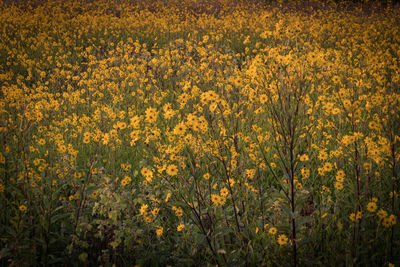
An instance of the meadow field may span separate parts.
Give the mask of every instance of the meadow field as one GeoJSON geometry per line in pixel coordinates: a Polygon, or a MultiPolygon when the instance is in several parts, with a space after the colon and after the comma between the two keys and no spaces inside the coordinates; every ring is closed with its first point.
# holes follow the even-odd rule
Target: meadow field
{"type": "Polygon", "coordinates": [[[247,2],[222,0],[86,1],[0,1],[0,266],[400,266],[400,182],[400,8],[394,4],[379,5],[362,1],[285,1],[247,2]]]}

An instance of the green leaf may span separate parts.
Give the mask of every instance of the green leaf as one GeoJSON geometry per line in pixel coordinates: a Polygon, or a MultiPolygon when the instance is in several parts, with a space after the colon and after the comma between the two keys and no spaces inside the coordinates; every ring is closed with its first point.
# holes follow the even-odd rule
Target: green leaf
{"type": "Polygon", "coordinates": [[[299,217],[296,221],[296,229],[300,228],[303,225],[312,221],[314,219],[310,216],[305,216],[307,217],[299,217]]]}
{"type": "Polygon", "coordinates": [[[10,249],[9,249],[6,247],[5,247],[1,249],[0,252],[0,259],[11,256],[10,249]]]}
{"type": "Polygon", "coordinates": [[[58,214],[51,217],[51,224],[53,224],[61,220],[63,220],[69,217],[71,215],[68,213],[61,213],[63,214],[58,214]]]}
{"type": "Polygon", "coordinates": [[[48,211],[50,208],[50,203],[49,198],[45,196],[43,200],[45,209],[48,211]]]}
{"type": "Polygon", "coordinates": [[[292,218],[292,212],[289,206],[286,205],[282,205],[281,208],[286,215],[290,218],[292,218]]]}

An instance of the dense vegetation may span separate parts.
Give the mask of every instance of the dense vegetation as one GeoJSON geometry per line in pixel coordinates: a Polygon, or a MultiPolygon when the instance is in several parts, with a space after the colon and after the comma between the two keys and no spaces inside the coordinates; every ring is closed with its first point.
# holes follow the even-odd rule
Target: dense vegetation
{"type": "Polygon", "coordinates": [[[60,1],[18,3],[1,3],[0,9],[0,266],[74,266],[166,266],[285,266],[289,265],[358,266],[391,266],[400,264],[399,194],[400,148],[400,15],[397,6],[347,2],[286,1],[252,4],[227,1],[154,1],[148,4],[119,1],[60,1]]]}

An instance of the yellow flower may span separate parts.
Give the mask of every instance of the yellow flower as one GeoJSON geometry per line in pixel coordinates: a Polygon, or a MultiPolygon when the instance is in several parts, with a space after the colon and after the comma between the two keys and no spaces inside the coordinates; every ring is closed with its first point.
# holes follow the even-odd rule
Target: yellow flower
{"type": "Polygon", "coordinates": [[[157,236],[160,237],[161,237],[161,236],[163,233],[163,227],[158,227],[156,231],[157,236]]]}
{"type": "Polygon", "coordinates": [[[220,194],[222,197],[226,197],[227,196],[229,192],[227,188],[223,187],[225,188],[223,188],[220,190],[220,194]]]}
{"type": "Polygon", "coordinates": [[[301,183],[297,183],[296,185],[296,189],[299,190],[301,190],[303,187],[301,183]]]}
{"type": "Polygon", "coordinates": [[[385,227],[390,227],[391,226],[391,222],[389,218],[389,217],[385,218],[384,218],[382,222],[382,225],[385,227]]]}
{"type": "Polygon", "coordinates": [[[91,134],[89,132],[85,132],[84,135],[83,143],[84,142],[86,144],[88,144],[90,142],[91,134]]]}
{"type": "Polygon", "coordinates": [[[323,168],[325,172],[330,172],[332,169],[332,164],[328,162],[324,164],[323,168]]]}
{"type": "Polygon", "coordinates": [[[301,169],[302,178],[305,179],[307,179],[308,178],[310,174],[310,170],[308,168],[304,167],[301,169]]]}
{"type": "Polygon", "coordinates": [[[176,135],[184,135],[187,127],[186,126],[182,121],[181,123],[180,123],[177,125],[175,127],[173,131],[173,134],[176,135]]]}
{"type": "Polygon", "coordinates": [[[208,180],[210,178],[210,174],[209,173],[205,173],[203,176],[204,179],[208,180]]]}
{"type": "Polygon", "coordinates": [[[377,210],[377,206],[376,202],[372,202],[374,201],[370,202],[367,204],[367,210],[370,212],[375,212],[377,210]]]}
{"type": "Polygon", "coordinates": [[[389,198],[393,198],[397,199],[399,196],[399,195],[396,191],[391,191],[389,195],[391,197],[389,198]]]}
{"type": "Polygon", "coordinates": [[[247,176],[251,179],[253,179],[255,175],[256,171],[255,169],[246,169],[245,171],[247,176]]]}
{"type": "Polygon", "coordinates": [[[231,167],[233,169],[235,169],[237,165],[237,161],[233,159],[230,161],[231,167]]]}
{"type": "Polygon", "coordinates": [[[385,220],[383,221],[388,220],[389,227],[390,226],[392,226],[396,224],[397,223],[396,219],[397,221],[397,217],[395,215],[391,214],[390,216],[384,219],[385,220]]]}
{"type": "Polygon", "coordinates": [[[122,130],[126,128],[127,126],[125,122],[117,122],[117,127],[122,130]]]}
{"type": "Polygon", "coordinates": [[[173,206],[172,209],[173,210],[175,211],[175,215],[178,217],[181,217],[183,215],[183,211],[182,208],[173,206]]]}
{"type": "Polygon", "coordinates": [[[336,176],[336,180],[339,176],[340,177],[344,178],[345,176],[345,172],[342,170],[338,170],[336,176]]]}
{"type": "Polygon", "coordinates": [[[41,138],[42,139],[39,139],[37,143],[40,145],[44,145],[46,143],[45,139],[41,138]]]}
{"type": "Polygon", "coordinates": [[[269,234],[275,235],[277,233],[277,229],[275,227],[271,227],[268,232],[269,232],[269,234]]]}
{"type": "Polygon", "coordinates": [[[263,95],[260,95],[259,99],[261,103],[261,104],[265,104],[267,102],[268,98],[269,97],[265,94],[261,94],[263,95]]]}
{"type": "Polygon", "coordinates": [[[169,193],[171,192],[167,193],[167,195],[165,199],[165,202],[169,202],[168,201],[171,196],[171,193],[169,193]]]}
{"type": "Polygon", "coordinates": [[[215,205],[219,205],[220,201],[220,196],[216,194],[211,194],[211,200],[215,205]]]}
{"type": "Polygon", "coordinates": [[[300,161],[305,162],[303,161],[308,161],[309,159],[308,155],[304,154],[300,156],[299,157],[300,161]]]}
{"type": "Polygon", "coordinates": [[[381,219],[385,218],[388,214],[385,210],[381,209],[377,212],[378,217],[381,219]]]}
{"type": "Polygon", "coordinates": [[[344,177],[342,176],[338,176],[337,174],[336,179],[336,181],[342,183],[344,182],[344,177]]]}
{"type": "Polygon", "coordinates": [[[140,209],[140,213],[141,215],[145,215],[147,210],[148,206],[147,204],[143,204],[140,209]]]}
{"type": "Polygon", "coordinates": [[[121,180],[121,185],[124,187],[130,183],[132,179],[130,177],[126,176],[125,176],[123,180],[121,180]]]}
{"type": "Polygon", "coordinates": [[[19,208],[20,211],[23,212],[27,211],[27,207],[24,205],[20,205],[19,208]]]}
{"type": "Polygon", "coordinates": [[[283,245],[287,244],[288,240],[289,239],[285,236],[287,235],[281,234],[283,235],[279,235],[277,240],[278,244],[282,246],[283,245]]]}
{"type": "Polygon", "coordinates": [[[341,182],[337,181],[335,184],[335,188],[340,191],[341,190],[343,189],[343,184],[341,182]]]}
{"type": "Polygon", "coordinates": [[[214,102],[209,106],[209,110],[213,113],[217,107],[219,105],[215,102],[214,102]]]}
{"type": "Polygon", "coordinates": [[[109,143],[110,137],[109,133],[105,133],[103,137],[103,144],[106,145],[109,143]]]}
{"type": "Polygon", "coordinates": [[[328,158],[328,154],[325,149],[323,150],[321,150],[319,154],[318,158],[322,161],[326,160],[328,158]]]}
{"type": "Polygon", "coordinates": [[[140,118],[136,115],[130,119],[130,126],[134,128],[135,129],[139,128],[140,124],[140,118]]]}
{"type": "Polygon", "coordinates": [[[177,230],[178,232],[182,231],[182,230],[185,226],[182,224],[181,224],[177,226],[177,230]]]}
{"type": "Polygon", "coordinates": [[[227,185],[229,182],[230,187],[233,187],[235,185],[236,181],[232,178],[230,178],[228,183],[228,181],[227,180],[227,185]]]}
{"type": "Polygon", "coordinates": [[[155,216],[158,214],[159,210],[159,208],[154,208],[152,211],[152,215],[155,216]]]}
{"type": "Polygon", "coordinates": [[[219,203],[220,205],[224,205],[226,202],[226,198],[221,196],[219,199],[219,203]]]}
{"type": "Polygon", "coordinates": [[[167,167],[166,172],[168,175],[173,176],[177,175],[178,171],[178,169],[176,165],[172,164],[173,165],[170,165],[167,167]]]}
{"type": "Polygon", "coordinates": [[[141,171],[141,173],[145,178],[147,182],[151,182],[153,177],[153,171],[149,170],[149,169],[144,167],[141,171]]]}
{"type": "Polygon", "coordinates": [[[145,118],[146,122],[150,123],[154,123],[156,120],[158,115],[158,111],[154,108],[150,108],[150,107],[146,109],[145,114],[145,118]]]}

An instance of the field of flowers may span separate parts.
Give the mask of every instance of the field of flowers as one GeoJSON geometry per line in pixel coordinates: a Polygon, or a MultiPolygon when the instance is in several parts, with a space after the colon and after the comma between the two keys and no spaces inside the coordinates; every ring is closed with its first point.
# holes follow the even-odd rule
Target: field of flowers
{"type": "Polygon", "coordinates": [[[1,2],[0,10],[0,266],[316,266],[398,266],[400,262],[400,182],[400,11],[398,7],[349,2],[337,3],[281,1],[258,5],[228,1],[154,1],[148,4],[119,1],[59,1],[14,4],[1,2]]]}

